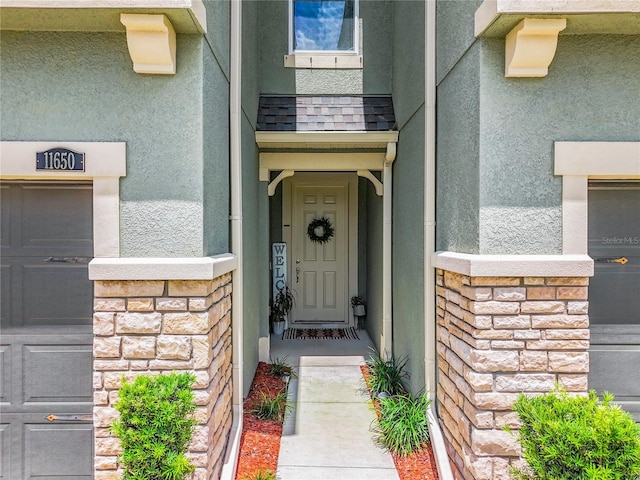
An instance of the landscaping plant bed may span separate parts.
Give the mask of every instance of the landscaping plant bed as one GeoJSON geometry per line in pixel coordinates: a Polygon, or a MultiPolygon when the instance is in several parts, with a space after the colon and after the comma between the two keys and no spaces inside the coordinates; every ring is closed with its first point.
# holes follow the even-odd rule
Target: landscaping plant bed
{"type": "MultiPolygon", "coordinates": [[[[257,369],[247,398],[244,403],[243,428],[236,476],[236,480],[251,480],[268,471],[272,472],[275,479],[282,432],[282,422],[274,420],[260,420],[252,412],[264,394],[271,399],[282,392],[285,387],[285,383],[280,376],[276,376],[270,373],[271,365],[260,362],[257,369]]],[[[404,456],[392,454],[397,471],[401,480],[438,480],[436,464],[431,447],[427,445],[422,449],[410,455],[404,456]]],[[[367,367],[362,365],[361,370],[366,380],[367,367]]]]}
{"type": "MultiPolygon", "coordinates": [[[[434,454],[430,442],[422,448],[408,455],[402,455],[391,452],[400,480],[438,480],[437,468],[434,454]]],[[[367,365],[361,365],[360,368],[367,388],[369,388],[368,378],[369,372],[367,365]]],[[[377,415],[380,416],[380,406],[378,400],[373,400],[373,404],[377,415]]]]}
{"type": "Polygon", "coordinates": [[[270,471],[275,475],[277,467],[282,431],[282,422],[277,420],[261,420],[251,413],[261,399],[263,394],[270,398],[276,397],[285,387],[285,383],[281,378],[270,373],[271,366],[263,362],[259,362],[249,394],[244,402],[243,428],[236,476],[236,480],[252,479],[260,472],[270,471]]]}

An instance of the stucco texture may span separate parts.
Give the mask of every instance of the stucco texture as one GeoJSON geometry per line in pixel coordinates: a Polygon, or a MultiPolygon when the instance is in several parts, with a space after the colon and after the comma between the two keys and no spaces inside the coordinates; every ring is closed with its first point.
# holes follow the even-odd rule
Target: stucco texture
{"type": "Polygon", "coordinates": [[[402,143],[398,148],[398,155],[394,164],[393,243],[392,251],[393,293],[393,342],[394,354],[397,358],[408,357],[407,368],[410,375],[409,386],[411,391],[416,392],[424,388],[425,383],[424,372],[424,192],[424,108],[421,108],[404,127],[401,131],[402,143]]]}
{"type": "Polygon", "coordinates": [[[424,205],[425,113],[424,96],[425,92],[424,65],[424,2],[403,1],[394,3],[393,18],[394,22],[393,41],[394,64],[393,95],[399,132],[397,157],[393,166],[393,242],[392,249],[393,301],[393,355],[397,358],[407,357],[407,370],[410,376],[407,387],[414,393],[424,389],[424,334],[424,205]]]}
{"type": "Polygon", "coordinates": [[[391,67],[392,63],[390,38],[392,27],[391,2],[378,0],[361,0],[360,11],[362,38],[363,69],[297,69],[284,67],[284,57],[288,52],[288,2],[279,0],[259,2],[261,62],[261,94],[332,95],[388,94],[391,89],[391,67]]]}
{"type": "Polygon", "coordinates": [[[445,76],[451,72],[455,65],[476,40],[474,33],[474,22],[475,12],[484,0],[437,0],[436,7],[436,19],[437,23],[436,36],[437,53],[436,60],[437,64],[436,83],[441,83],[445,76]]]}
{"type": "Polygon", "coordinates": [[[640,49],[640,36],[625,35],[595,36],[560,36],[557,52],[546,77],[538,79],[509,79],[504,77],[504,42],[499,39],[482,39],[480,145],[480,254],[562,254],[562,231],[561,216],[562,186],[561,177],[553,176],[553,141],[638,141],[640,133],[640,63],[636,54],[640,49]]]}
{"type": "Polygon", "coordinates": [[[269,249],[269,198],[267,194],[267,183],[258,181],[258,150],[255,140],[255,124],[257,117],[260,78],[259,73],[259,35],[256,27],[260,8],[260,2],[243,2],[242,106],[242,128],[241,147],[242,151],[243,253],[243,356],[244,370],[243,386],[245,393],[249,389],[258,361],[259,354],[258,350],[259,338],[269,336],[268,303],[270,288],[269,249]]]}
{"type": "MultiPolygon", "coordinates": [[[[127,175],[121,181],[121,256],[203,256],[203,84],[202,37],[198,35],[177,35],[177,75],[140,75],[133,71],[124,33],[36,33],[3,31],[2,40],[1,136],[3,140],[124,141],[127,145],[127,175]]],[[[224,229],[220,236],[228,236],[224,229]]]]}
{"type": "Polygon", "coordinates": [[[229,221],[228,217],[231,193],[229,183],[229,82],[229,7],[227,2],[216,1],[207,2],[208,28],[207,41],[203,42],[202,54],[203,74],[202,88],[203,96],[202,112],[203,166],[203,209],[204,255],[214,255],[230,251],[229,221]]]}
{"type": "Polygon", "coordinates": [[[448,250],[467,253],[479,253],[479,158],[480,86],[479,82],[480,48],[477,44],[460,60],[437,88],[438,105],[437,114],[437,146],[436,241],[436,250],[448,250]]]}
{"type": "Polygon", "coordinates": [[[383,199],[376,194],[373,185],[367,180],[365,185],[366,199],[366,234],[361,236],[366,242],[366,292],[360,292],[366,299],[366,314],[365,327],[371,339],[379,351],[382,347],[381,343],[383,307],[383,278],[382,274],[383,222],[383,199]]]}

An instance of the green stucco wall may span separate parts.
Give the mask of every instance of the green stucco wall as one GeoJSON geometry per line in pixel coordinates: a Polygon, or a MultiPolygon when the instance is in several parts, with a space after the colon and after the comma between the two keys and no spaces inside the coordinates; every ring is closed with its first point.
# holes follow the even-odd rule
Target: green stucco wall
{"type": "Polygon", "coordinates": [[[457,62],[461,59],[476,40],[474,33],[474,19],[477,8],[482,4],[483,0],[437,0],[436,5],[436,44],[437,48],[436,63],[436,84],[441,83],[444,77],[449,74],[457,62]]]}
{"type": "Polygon", "coordinates": [[[546,77],[538,79],[508,79],[504,77],[504,41],[497,39],[482,39],[480,132],[480,253],[511,254],[560,254],[562,249],[561,198],[561,178],[553,175],[553,141],[637,141],[640,137],[640,63],[638,59],[640,36],[624,35],[561,36],[556,54],[546,77]]]}
{"type": "Polygon", "coordinates": [[[473,17],[479,1],[438,0],[437,81],[437,249],[482,254],[562,254],[562,180],[553,174],[553,141],[637,141],[640,130],[640,63],[636,60],[640,37],[629,35],[560,35],[557,51],[547,76],[542,78],[504,78],[504,38],[475,38],[473,34],[473,17]]]}
{"type": "Polygon", "coordinates": [[[390,2],[379,0],[361,0],[360,5],[360,15],[362,27],[362,39],[363,69],[334,70],[330,69],[297,69],[284,67],[284,57],[288,52],[288,1],[282,0],[260,1],[260,36],[262,81],[261,92],[265,94],[313,94],[320,95],[343,94],[355,95],[362,94],[389,94],[391,87],[391,67],[392,63],[390,37],[392,29],[392,10],[390,2]]]}
{"type": "MultiPolygon", "coordinates": [[[[366,228],[365,235],[361,235],[366,242],[366,293],[364,293],[366,300],[366,319],[365,326],[368,334],[379,352],[382,347],[381,343],[383,308],[383,282],[382,271],[383,265],[382,261],[383,235],[382,229],[383,225],[383,198],[377,195],[372,184],[368,180],[361,191],[366,192],[366,228]]],[[[358,258],[363,258],[361,253],[358,258]]]]}
{"type": "Polygon", "coordinates": [[[474,35],[474,14],[482,0],[438,0],[436,7],[437,16],[436,45],[437,124],[436,135],[437,178],[436,209],[436,250],[448,250],[467,253],[479,253],[479,167],[480,77],[480,48],[474,35]]]}
{"type": "Polygon", "coordinates": [[[204,255],[213,255],[230,251],[229,221],[228,216],[230,201],[229,174],[229,98],[230,12],[228,2],[216,0],[206,2],[208,31],[203,46],[203,76],[202,133],[204,146],[203,153],[204,160],[203,194],[204,216],[203,214],[204,255]]]}
{"type": "MultiPolygon", "coordinates": [[[[3,140],[118,141],[127,143],[127,175],[121,181],[121,255],[172,257],[222,253],[227,251],[228,227],[223,218],[227,215],[226,204],[212,204],[207,212],[207,225],[216,225],[217,239],[204,246],[204,188],[217,189],[227,184],[224,147],[214,140],[204,141],[203,86],[203,38],[199,35],[177,35],[177,75],[140,75],[133,71],[124,33],[38,33],[3,31],[1,41],[2,88],[0,92],[0,135],[3,140]],[[203,174],[206,160],[208,172],[203,174]]],[[[215,89],[210,106],[226,108],[226,90],[218,79],[212,78],[207,85],[215,89]]],[[[215,124],[220,121],[219,116],[207,116],[215,124]]]]}
{"type": "Polygon", "coordinates": [[[260,80],[260,53],[259,36],[256,27],[258,23],[260,2],[245,2],[243,6],[242,99],[242,137],[243,239],[243,276],[244,290],[243,333],[244,393],[248,392],[258,361],[258,341],[260,337],[267,337],[269,333],[268,319],[269,279],[269,226],[267,184],[258,180],[258,150],[255,140],[255,133],[260,80]]]}
{"type": "Polygon", "coordinates": [[[480,47],[476,43],[438,85],[437,92],[438,105],[437,112],[436,154],[437,160],[436,227],[436,249],[468,253],[479,253],[479,145],[480,87],[479,83],[480,47]]]}
{"type": "Polygon", "coordinates": [[[416,393],[425,386],[424,367],[424,163],[425,153],[424,134],[425,130],[424,23],[424,2],[414,1],[394,2],[393,18],[394,22],[393,41],[393,97],[399,133],[398,153],[393,168],[393,241],[392,254],[393,268],[393,356],[407,358],[407,369],[410,375],[407,387],[416,393]]]}

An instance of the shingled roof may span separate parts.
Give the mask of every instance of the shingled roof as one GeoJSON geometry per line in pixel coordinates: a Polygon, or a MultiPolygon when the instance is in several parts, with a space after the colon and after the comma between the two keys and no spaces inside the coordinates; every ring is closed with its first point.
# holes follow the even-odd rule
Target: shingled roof
{"type": "Polygon", "coordinates": [[[395,118],[392,100],[390,96],[260,96],[257,124],[258,131],[386,131],[393,130],[395,126],[395,118]]]}

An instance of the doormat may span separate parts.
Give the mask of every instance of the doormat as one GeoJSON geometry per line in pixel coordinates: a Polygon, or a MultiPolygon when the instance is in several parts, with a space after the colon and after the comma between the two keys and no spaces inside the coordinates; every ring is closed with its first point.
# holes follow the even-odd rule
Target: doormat
{"type": "Polygon", "coordinates": [[[348,328],[316,329],[288,328],[283,334],[283,339],[351,339],[358,340],[359,338],[357,331],[353,326],[348,328]]]}

